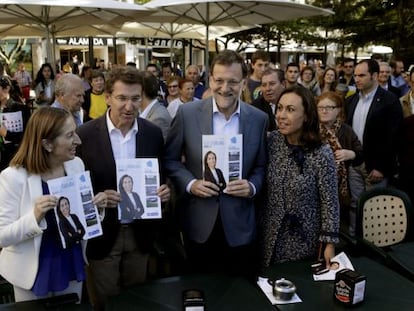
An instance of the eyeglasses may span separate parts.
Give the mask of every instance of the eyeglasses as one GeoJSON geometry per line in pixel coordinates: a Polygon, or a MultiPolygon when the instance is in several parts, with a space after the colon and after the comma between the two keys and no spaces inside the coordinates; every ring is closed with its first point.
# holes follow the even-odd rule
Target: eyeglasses
{"type": "Polygon", "coordinates": [[[226,84],[230,87],[236,87],[244,80],[237,80],[233,79],[229,80],[226,80],[219,78],[216,79],[216,78],[212,76],[212,78],[215,84],[217,84],[219,86],[224,86],[224,84],[226,84]]]}
{"type": "Polygon", "coordinates": [[[176,88],[179,86],[177,85],[169,85],[168,88],[176,88]]]}
{"type": "Polygon", "coordinates": [[[138,96],[132,96],[130,97],[122,95],[113,96],[111,95],[115,100],[124,104],[128,102],[130,99],[133,104],[135,104],[141,102],[142,100],[141,96],[137,95],[138,96]]]}
{"type": "Polygon", "coordinates": [[[351,65],[345,65],[344,68],[352,68],[355,66],[351,65]]]}
{"type": "Polygon", "coordinates": [[[317,107],[318,111],[324,111],[331,112],[338,107],[335,106],[319,106],[317,107]]]}

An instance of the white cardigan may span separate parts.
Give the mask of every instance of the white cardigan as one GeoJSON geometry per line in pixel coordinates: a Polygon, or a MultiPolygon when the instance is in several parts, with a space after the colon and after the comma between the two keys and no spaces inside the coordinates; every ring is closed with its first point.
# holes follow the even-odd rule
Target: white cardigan
{"type": "MultiPolygon", "coordinates": [[[[38,269],[39,256],[42,234],[47,225],[44,218],[39,225],[36,220],[34,214],[34,203],[37,198],[43,195],[40,175],[31,175],[23,168],[8,167],[0,173],[0,246],[2,249],[0,255],[0,273],[9,283],[27,290],[31,289],[34,283],[38,269]]],[[[71,175],[85,171],[84,165],[81,159],[76,157],[75,159],[68,161],[64,163],[65,171],[67,175],[71,175]]],[[[87,243],[83,243],[84,251],[87,243]]]]}

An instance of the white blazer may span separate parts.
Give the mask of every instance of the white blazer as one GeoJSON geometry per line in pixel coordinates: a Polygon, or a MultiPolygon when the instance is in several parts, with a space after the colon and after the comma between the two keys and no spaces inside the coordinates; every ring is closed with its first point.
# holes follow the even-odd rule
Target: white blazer
{"type": "MultiPolygon", "coordinates": [[[[22,288],[28,290],[32,288],[38,271],[39,255],[43,230],[47,227],[45,218],[38,224],[34,215],[34,203],[37,198],[43,195],[40,175],[31,175],[23,168],[8,167],[0,173],[0,246],[2,249],[0,255],[0,274],[9,282],[14,285],[22,288]]],[[[67,175],[72,175],[85,171],[84,165],[81,159],[76,157],[75,159],[64,163],[65,171],[67,175]]],[[[83,249],[87,245],[83,243],[83,249]]]]}

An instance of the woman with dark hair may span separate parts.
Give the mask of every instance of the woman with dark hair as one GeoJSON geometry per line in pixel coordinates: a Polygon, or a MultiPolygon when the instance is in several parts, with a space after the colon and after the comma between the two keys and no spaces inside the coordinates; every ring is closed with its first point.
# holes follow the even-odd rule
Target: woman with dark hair
{"type": "Polygon", "coordinates": [[[16,84],[13,88],[13,82],[8,77],[4,76],[0,78],[0,171],[7,167],[11,159],[16,152],[20,142],[22,139],[26,126],[31,114],[30,109],[20,101],[18,95],[15,91],[20,92],[20,88],[16,84]],[[14,113],[16,112],[21,112],[21,118],[11,119],[12,121],[8,122],[9,117],[6,115],[9,113],[14,113]],[[16,97],[12,94],[17,94],[16,97]],[[17,98],[17,100],[13,99],[17,98]]]}
{"type": "MultiPolygon", "coordinates": [[[[349,207],[350,199],[350,186],[348,180],[348,170],[350,165],[355,166],[361,165],[363,161],[363,150],[362,145],[359,140],[352,127],[344,123],[344,101],[342,97],[335,92],[330,91],[322,94],[317,100],[317,107],[320,126],[320,131],[323,141],[329,145],[334,153],[337,169],[339,196],[341,208],[345,208],[349,207]]],[[[342,209],[341,214],[341,218],[348,222],[348,215],[342,209]]],[[[349,218],[351,228],[355,229],[355,217],[349,218]]]]}
{"type": "Polygon", "coordinates": [[[322,144],[319,131],[318,118],[313,96],[310,91],[300,86],[294,86],[283,91],[278,103],[276,117],[278,129],[270,134],[268,146],[268,161],[266,177],[267,187],[266,201],[259,220],[261,234],[262,252],[262,263],[264,267],[274,263],[299,260],[309,258],[316,260],[318,256],[323,256],[328,266],[331,258],[335,256],[335,243],[339,242],[338,232],[339,228],[339,208],[336,169],[333,154],[329,146],[322,144]]]}
{"type": "MultiPolygon", "coordinates": [[[[38,108],[29,120],[22,141],[16,154],[10,162],[10,166],[0,173],[0,245],[2,249],[0,253],[0,274],[13,285],[16,302],[37,299],[68,293],[76,293],[81,300],[82,286],[85,275],[84,269],[86,257],[85,253],[86,241],[82,241],[81,246],[63,249],[58,229],[58,225],[54,209],[57,205],[57,197],[50,194],[47,182],[53,179],[78,174],[85,170],[82,160],[75,156],[77,146],[81,143],[76,131],[76,125],[73,117],[67,110],[49,107],[38,108]]],[[[106,208],[107,195],[101,191],[92,200],[94,204],[101,208],[106,208]]]]}
{"type": "Polygon", "coordinates": [[[220,188],[220,191],[223,191],[226,187],[226,180],[225,182],[224,176],[221,170],[217,168],[216,167],[216,162],[217,158],[215,153],[213,151],[209,151],[205,154],[204,159],[204,180],[207,181],[214,183],[220,188]]]}
{"type": "Polygon", "coordinates": [[[133,192],[133,178],[128,175],[123,175],[119,182],[119,189],[121,196],[120,208],[121,212],[121,219],[123,220],[136,219],[140,219],[144,213],[144,208],[139,196],[137,192],[133,192]]]}
{"type": "Polygon", "coordinates": [[[314,96],[319,96],[321,92],[317,79],[315,79],[316,73],[314,69],[310,66],[304,66],[300,73],[300,78],[299,83],[311,91],[314,96]]]}
{"type": "Polygon", "coordinates": [[[319,83],[321,92],[321,94],[328,91],[334,91],[336,90],[337,80],[337,74],[335,69],[333,68],[327,68],[324,72],[321,78],[319,83]]]}
{"type": "Polygon", "coordinates": [[[59,228],[65,240],[66,248],[74,246],[75,244],[79,244],[85,234],[85,230],[76,214],[71,214],[69,198],[62,196],[58,200],[56,211],[59,219],[59,228]]]}
{"type": "Polygon", "coordinates": [[[50,63],[44,63],[39,70],[37,74],[36,78],[34,82],[34,88],[36,95],[36,103],[40,106],[53,104],[54,100],[55,75],[50,63]]]}

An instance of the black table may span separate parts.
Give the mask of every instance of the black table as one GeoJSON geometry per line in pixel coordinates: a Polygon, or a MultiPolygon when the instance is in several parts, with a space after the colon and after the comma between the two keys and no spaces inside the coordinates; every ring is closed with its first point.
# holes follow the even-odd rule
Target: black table
{"type": "MultiPolygon", "coordinates": [[[[366,276],[367,278],[364,301],[360,304],[353,307],[353,309],[362,310],[396,310],[403,311],[414,310],[414,283],[405,278],[384,266],[372,260],[365,257],[350,257],[351,261],[356,271],[366,276]]],[[[310,266],[311,262],[294,262],[290,263],[285,263],[273,266],[266,271],[266,277],[279,278],[283,277],[291,281],[296,285],[298,295],[302,299],[303,303],[284,305],[278,305],[277,309],[284,311],[311,310],[342,310],[349,309],[335,300],[333,296],[334,281],[322,281],[314,282],[311,273],[310,266]]]]}
{"type": "MultiPolygon", "coordinates": [[[[293,262],[276,265],[268,269],[265,276],[279,278],[283,277],[294,282],[297,287],[297,292],[303,301],[302,303],[272,306],[266,297],[257,286],[242,278],[236,278],[220,275],[189,275],[156,280],[128,290],[111,300],[108,306],[107,310],[182,310],[182,291],[189,289],[199,289],[204,291],[207,311],[214,311],[249,311],[280,310],[284,311],[311,310],[350,310],[333,298],[333,281],[313,281],[310,269],[311,262],[293,262]]],[[[388,310],[410,311],[414,309],[414,283],[382,265],[365,257],[352,257],[351,260],[356,270],[367,277],[365,301],[353,308],[357,310],[373,310],[377,311],[388,310]]]]}
{"type": "Polygon", "coordinates": [[[58,297],[27,301],[15,303],[0,304],[0,310],[6,310],[39,311],[47,310],[60,311],[94,311],[91,305],[86,303],[82,304],[76,304],[77,294],[69,294],[67,295],[63,295],[58,297]]]}
{"type": "Polygon", "coordinates": [[[220,275],[185,275],[187,276],[174,277],[157,280],[131,289],[112,299],[107,307],[107,310],[143,310],[147,311],[156,310],[183,310],[182,301],[182,294],[183,290],[194,289],[199,289],[204,291],[206,307],[207,311],[257,311],[276,310],[258,287],[242,278],[236,278],[220,275]]]}

